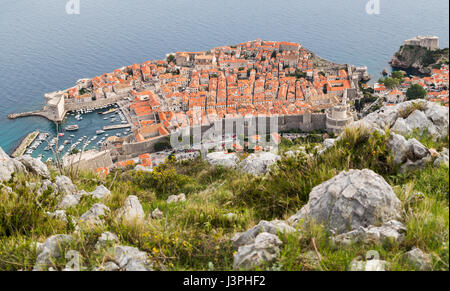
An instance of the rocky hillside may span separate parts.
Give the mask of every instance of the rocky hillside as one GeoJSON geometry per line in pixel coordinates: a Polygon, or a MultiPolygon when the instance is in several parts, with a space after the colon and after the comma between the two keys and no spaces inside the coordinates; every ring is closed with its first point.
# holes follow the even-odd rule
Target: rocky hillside
{"type": "Polygon", "coordinates": [[[116,169],[108,177],[85,173],[69,178],[37,160],[27,157],[12,159],[0,149],[0,270],[95,270],[99,271],[160,270],[449,270],[449,227],[448,108],[425,101],[410,101],[391,107],[383,108],[352,124],[335,139],[327,139],[320,143],[297,141],[280,145],[280,153],[260,153],[247,155],[211,153],[204,159],[178,162],[172,159],[150,171],[137,171],[133,169],[116,169]]]}
{"type": "Polygon", "coordinates": [[[431,51],[426,48],[418,46],[406,45],[400,47],[399,52],[396,52],[390,62],[390,63],[393,68],[402,69],[425,75],[429,75],[433,68],[440,67],[441,64],[448,64],[449,57],[449,53],[448,48],[440,50],[431,51]]]}

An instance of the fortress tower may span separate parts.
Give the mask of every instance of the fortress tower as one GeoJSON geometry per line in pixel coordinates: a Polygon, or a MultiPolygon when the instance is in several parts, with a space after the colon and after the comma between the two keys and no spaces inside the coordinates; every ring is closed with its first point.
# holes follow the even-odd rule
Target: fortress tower
{"type": "Polygon", "coordinates": [[[326,116],[326,129],[331,132],[338,133],[348,124],[354,121],[353,115],[351,113],[350,106],[347,102],[347,90],[345,90],[343,95],[342,102],[332,107],[327,111],[326,116]]]}
{"type": "Polygon", "coordinates": [[[424,47],[430,50],[435,50],[439,48],[439,37],[435,36],[418,36],[404,41],[404,45],[411,45],[424,47]]]}

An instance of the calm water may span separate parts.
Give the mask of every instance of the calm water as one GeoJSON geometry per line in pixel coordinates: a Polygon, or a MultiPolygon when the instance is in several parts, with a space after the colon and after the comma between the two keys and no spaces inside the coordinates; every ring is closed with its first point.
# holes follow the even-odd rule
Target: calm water
{"type": "MultiPolygon", "coordinates": [[[[387,62],[405,39],[418,35],[432,34],[440,37],[440,47],[447,47],[449,30],[449,4],[447,0],[381,0],[381,10],[379,15],[368,15],[365,11],[366,0],[329,0],[311,1],[289,0],[268,1],[258,0],[229,0],[225,1],[197,0],[81,0],[81,15],[69,15],[65,13],[65,0],[32,1],[28,0],[0,0],[0,146],[10,153],[20,141],[23,136],[35,129],[54,131],[54,126],[42,118],[29,118],[11,121],[6,119],[6,115],[12,112],[33,110],[42,107],[44,93],[72,86],[78,78],[95,76],[129,64],[142,62],[146,60],[163,58],[167,52],[205,50],[218,45],[230,45],[258,38],[299,42],[319,55],[336,62],[367,66],[374,79],[378,78],[379,72],[388,67],[387,62]]],[[[88,128],[103,120],[92,115],[88,128]]]]}

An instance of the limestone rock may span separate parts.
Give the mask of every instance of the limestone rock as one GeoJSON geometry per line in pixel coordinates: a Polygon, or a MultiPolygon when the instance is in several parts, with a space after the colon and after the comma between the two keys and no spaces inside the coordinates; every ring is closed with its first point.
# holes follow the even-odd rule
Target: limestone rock
{"type": "Polygon", "coordinates": [[[263,232],[270,233],[275,235],[279,233],[288,233],[296,231],[296,230],[285,222],[280,220],[274,220],[270,222],[262,220],[255,226],[245,232],[241,233],[237,233],[232,239],[234,246],[237,248],[244,245],[248,245],[253,243],[258,234],[263,232]]]}
{"type": "Polygon", "coordinates": [[[41,186],[38,192],[39,195],[41,195],[46,191],[51,189],[51,190],[54,194],[56,190],[57,192],[57,188],[56,184],[52,183],[50,180],[46,179],[42,181],[41,186]]]}
{"type": "Polygon", "coordinates": [[[374,260],[362,261],[355,261],[351,263],[350,267],[350,271],[384,271],[387,269],[385,268],[389,266],[389,263],[385,261],[376,259],[372,259],[374,260]]]}
{"type": "Polygon", "coordinates": [[[407,141],[403,136],[399,134],[391,133],[387,143],[387,148],[392,152],[394,159],[394,163],[398,165],[400,165],[407,161],[408,153],[408,145],[407,141]]]}
{"type": "Polygon", "coordinates": [[[66,222],[67,220],[67,218],[65,210],[57,210],[53,212],[46,212],[46,213],[49,217],[56,218],[58,219],[66,222]]]}
{"type": "Polygon", "coordinates": [[[437,128],[441,136],[445,136],[449,129],[449,111],[448,107],[442,106],[439,104],[433,102],[429,102],[425,111],[425,115],[430,119],[437,128]]]}
{"type": "Polygon", "coordinates": [[[50,237],[45,241],[37,257],[35,265],[33,269],[35,271],[41,271],[51,264],[53,259],[60,257],[62,254],[62,249],[64,245],[72,241],[73,237],[70,235],[62,234],[58,234],[50,237]]]}
{"type": "Polygon", "coordinates": [[[98,199],[102,199],[111,195],[110,189],[109,191],[105,186],[101,185],[100,186],[96,186],[98,187],[91,193],[92,197],[98,199]]]}
{"type": "Polygon", "coordinates": [[[218,165],[229,168],[235,168],[239,160],[235,153],[230,153],[218,152],[214,152],[212,153],[207,154],[206,158],[207,162],[211,164],[212,165],[218,165]]]}
{"type": "Polygon", "coordinates": [[[18,172],[26,172],[26,167],[16,160],[11,158],[5,153],[1,147],[0,148],[0,182],[7,181],[11,179],[13,173],[18,172]]]}
{"type": "Polygon", "coordinates": [[[251,154],[238,165],[239,169],[245,172],[250,174],[257,175],[264,174],[268,172],[271,165],[277,162],[276,161],[280,159],[280,156],[274,154],[269,152],[260,152],[251,154]]]}
{"type": "Polygon", "coordinates": [[[124,202],[124,206],[117,210],[117,218],[124,221],[129,222],[131,222],[137,220],[141,220],[145,218],[145,214],[141,204],[140,204],[139,200],[136,196],[132,195],[131,195],[126,198],[124,202]]]}
{"type": "Polygon", "coordinates": [[[373,225],[378,222],[383,223],[400,217],[400,211],[401,205],[400,201],[396,196],[392,188],[381,176],[370,170],[366,169],[362,170],[356,170],[344,171],[333,178],[313,188],[310,194],[308,203],[294,215],[290,217],[288,221],[295,225],[301,220],[314,220],[315,222],[325,224],[328,229],[333,231],[338,234],[368,226],[373,225]]]}
{"type": "Polygon", "coordinates": [[[420,134],[426,131],[433,136],[438,137],[441,135],[438,132],[436,127],[431,120],[428,119],[424,112],[419,110],[416,110],[410,114],[406,119],[405,121],[408,126],[409,130],[407,133],[409,133],[413,131],[414,130],[418,130],[420,134]]]}
{"type": "Polygon", "coordinates": [[[105,205],[100,203],[96,203],[87,211],[80,217],[79,222],[81,224],[88,225],[86,226],[103,224],[103,220],[102,217],[106,215],[110,212],[110,209],[106,206],[105,205]]]}
{"type": "Polygon", "coordinates": [[[173,203],[186,201],[186,197],[184,193],[182,193],[178,195],[170,195],[166,201],[166,202],[170,204],[173,203]]]}
{"type": "Polygon", "coordinates": [[[405,135],[411,132],[411,128],[407,125],[406,120],[400,117],[399,117],[392,128],[393,131],[400,134],[405,135]]]}
{"type": "Polygon", "coordinates": [[[147,258],[147,254],[134,247],[126,246],[116,246],[114,249],[114,257],[113,261],[121,270],[128,271],[152,271],[152,269],[147,258]]]}
{"type": "Polygon", "coordinates": [[[119,242],[119,240],[117,236],[113,233],[107,231],[107,232],[102,233],[98,239],[97,243],[96,244],[96,248],[98,249],[104,246],[114,242],[119,242]]]}
{"type": "Polygon", "coordinates": [[[120,268],[117,264],[111,261],[109,261],[104,264],[104,271],[118,271],[120,268]]]}
{"type": "Polygon", "coordinates": [[[428,149],[417,140],[414,138],[408,140],[407,144],[409,149],[408,153],[408,157],[411,161],[415,161],[420,160],[430,155],[430,153],[428,149]]]}
{"type": "Polygon", "coordinates": [[[437,166],[444,165],[448,167],[449,167],[449,150],[446,148],[444,148],[442,152],[439,155],[434,162],[434,166],[437,166]]]}
{"type": "Polygon", "coordinates": [[[431,255],[425,253],[419,249],[417,248],[413,248],[413,249],[404,254],[403,259],[417,270],[424,271],[428,271],[432,269],[432,259],[431,255]]]}
{"type": "Polygon", "coordinates": [[[426,131],[436,139],[440,138],[448,133],[449,125],[449,115],[448,108],[435,103],[424,100],[414,100],[400,103],[394,106],[386,106],[377,111],[370,114],[362,119],[351,124],[348,126],[363,125],[370,129],[376,129],[380,130],[391,129],[395,132],[405,135],[417,131],[420,133],[426,131]],[[408,116],[403,116],[404,112],[407,112],[412,109],[416,109],[408,116]]]}
{"type": "Polygon", "coordinates": [[[279,247],[282,243],[279,238],[275,235],[267,232],[262,232],[255,237],[254,243],[247,245],[239,247],[238,251],[234,255],[233,268],[237,270],[242,269],[251,269],[265,262],[274,262],[278,257],[280,253],[279,247]]]}
{"type": "Polygon", "coordinates": [[[161,211],[157,208],[152,212],[152,215],[151,215],[153,219],[159,219],[163,217],[163,212],[161,211]]]}
{"type": "Polygon", "coordinates": [[[328,138],[329,139],[325,139],[323,142],[323,146],[328,149],[329,148],[333,147],[336,141],[336,139],[328,138]]]}
{"type": "Polygon", "coordinates": [[[67,194],[69,195],[65,195],[60,201],[57,206],[58,208],[65,209],[78,205],[80,201],[81,197],[80,195],[76,194],[67,194]]]}
{"type": "Polygon", "coordinates": [[[47,165],[42,162],[41,160],[32,158],[32,157],[28,155],[24,155],[17,158],[16,159],[25,166],[27,170],[33,173],[37,174],[46,179],[50,178],[50,172],[48,169],[47,165]]]}
{"type": "Polygon", "coordinates": [[[65,176],[57,176],[56,178],[55,176],[55,181],[56,189],[59,193],[64,194],[73,194],[78,192],[78,190],[76,186],[72,183],[71,179],[65,176]]]}
{"type": "Polygon", "coordinates": [[[359,242],[368,243],[380,244],[387,240],[394,241],[400,243],[403,241],[406,231],[406,227],[402,223],[395,220],[392,220],[379,227],[374,226],[364,227],[345,233],[339,235],[332,238],[332,241],[337,244],[348,245],[359,242]]]}

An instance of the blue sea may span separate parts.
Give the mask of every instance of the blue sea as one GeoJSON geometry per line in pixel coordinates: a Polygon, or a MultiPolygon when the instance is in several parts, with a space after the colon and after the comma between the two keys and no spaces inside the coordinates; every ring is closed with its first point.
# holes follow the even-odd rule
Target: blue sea
{"type": "MultiPolygon", "coordinates": [[[[54,125],[42,118],[32,117],[15,120],[7,120],[8,113],[34,110],[43,107],[43,93],[71,87],[79,78],[96,76],[123,66],[148,60],[164,58],[166,53],[180,51],[199,51],[222,45],[230,45],[260,38],[266,40],[281,40],[297,42],[324,58],[340,63],[367,65],[372,76],[376,80],[383,69],[388,67],[388,61],[404,40],[419,35],[436,35],[440,37],[440,47],[449,47],[449,2],[445,0],[379,0],[380,14],[368,14],[365,7],[368,0],[322,0],[314,1],[292,0],[229,0],[225,1],[213,0],[80,0],[80,14],[67,14],[65,8],[68,0],[0,0],[0,147],[11,153],[25,135],[36,129],[54,132],[54,125]]],[[[82,121],[78,135],[94,136],[96,129],[101,128],[103,119],[93,112],[82,121]]],[[[68,123],[74,122],[69,117],[68,123]]]]}

